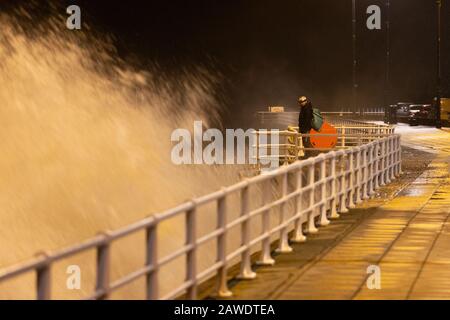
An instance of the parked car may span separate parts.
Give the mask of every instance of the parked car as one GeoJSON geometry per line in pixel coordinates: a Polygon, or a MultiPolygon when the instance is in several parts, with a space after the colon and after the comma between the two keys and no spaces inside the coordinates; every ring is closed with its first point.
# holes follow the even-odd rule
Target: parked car
{"type": "Polygon", "coordinates": [[[410,106],[414,104],[413,103],[405,102],[399,102],[395,105],[397,105],[397,118],[400,120],[407,120],[410,115],[410,106]]]}
{"type": "Polygon", "coordinates": [[[435,120],[435,113],[432,107],[432,105],[428,104],[425,104],[421,105],[411,105],[409,109],[410,111],[409,120],[409,124],[412,125],[417,125],[421,124],[426,125],[432,125],[435,120]]]}

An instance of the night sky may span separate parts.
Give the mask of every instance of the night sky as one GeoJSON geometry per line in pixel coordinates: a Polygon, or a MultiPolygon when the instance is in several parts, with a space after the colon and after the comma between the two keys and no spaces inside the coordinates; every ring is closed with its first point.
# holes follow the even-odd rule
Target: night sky
{"type": "MultiPolygon", "coordinates": [[[[87,0],[65,2],[80,5],[83,13],[83,22],[101,32],[106,32],[113,35],[121,57],[126,60],[137,57],[142,69],[147,63],[156,61],[167,70],[202,65],[225,76],[221,91],[226,99],[225,123],[238,125],[256,111],[265,109],[269,105],[281,105],[294,108],[296,97],[303,94],[309,96],[315,105],[323,109],[351,106],[352,71],[351,0],[197,0],[137,1],[87,0]]],[[[391,103],[399,101],[430,102],[435,93],[436,81],[436,6],[434,0],[391,0],[391,63],[391,103]]],[[[386,32],[383,24],[383,30],[369,31],[366,27],[366,7],[372,4],[380,5],[384,9],[385,0],[358,0],[358,104],[369,107],[382,106],[384,101],[386,32]]],[[[449,95],[450,53],[450,2],[444,0],[443,13],[443,59],[444,95],[449,95]]]]}

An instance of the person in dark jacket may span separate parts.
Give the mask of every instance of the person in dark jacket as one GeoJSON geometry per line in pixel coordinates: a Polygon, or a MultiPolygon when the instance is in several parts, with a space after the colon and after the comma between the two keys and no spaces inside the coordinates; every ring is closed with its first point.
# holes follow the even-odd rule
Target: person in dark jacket
{"type": "MultiPolygon", "coordinates": [[[[312,128],[313,112],[313,108],[312,104],[305,96],[301,96],[298,100],[298,103],[300,107],[299,122],[299,132],[303,134],[309,134],[312,128]]],[[[309,141],[309,137],[302,137],[304,147],[306,148],[310,148],[311,146],[309,141]]]]}

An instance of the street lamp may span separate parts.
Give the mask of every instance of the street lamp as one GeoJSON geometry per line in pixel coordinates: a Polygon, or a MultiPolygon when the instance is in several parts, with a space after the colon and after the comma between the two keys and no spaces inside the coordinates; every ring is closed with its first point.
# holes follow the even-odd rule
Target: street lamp
{"type": "Polygon", "coordinates": [[[390,0],[387,0],[386,5],[386,50],[385,83],[385,87],[384,104],[389,116],[388,118],[388,122],[391,123],[392,119],[391,118],[390,95],[390,0]]]}
{"type": "Polygon", "coordinates": [[[357,73],[357,66],[356,45],[356,39],[357,41],[356,34],[356,0],[352,0],[352,36],[353,58],[353,77],[352,96],[353,112],[356,112],[357,108],[357,77],[356,79],[357,73]]]}
{"type": "Polygon", "coordinates": [[[442,4],[441,0],[436,0],[437,8],[437,64],[437,91],[435,104],[436,112],[436,128],[441,128],[441,8],[442,4]]]}

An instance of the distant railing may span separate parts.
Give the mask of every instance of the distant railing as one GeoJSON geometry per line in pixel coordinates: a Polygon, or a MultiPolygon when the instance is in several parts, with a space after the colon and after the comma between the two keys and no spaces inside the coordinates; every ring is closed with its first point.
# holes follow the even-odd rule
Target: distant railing
{"type": "MultiPolygon", "coordinates": [[[[352,122],[354,123],[367,124],[363,121],[374,120],[383,120],[385,116],[383,109],[375,108],[373,109],[365,109],[360,112],[343,111],[333,112],[323,111],[321,112],[325,119],[333,124],[341,122],[349,123],[352,122]]],[[[260,128],[264,128],[268,129],[278,127],[283,127],[292,126],[298,124],[299,112],[292,111],[282,112],[267,112],[263,111],[256,114],[260,128]]]]}
{"type": "MultiPolygon", "coordinates": [[[[51,267],[58,261],[92,249],[96,249],[96,284],[94,292],[86,299],[107,299],[111,293],[132,282],[146,277],[146,299],[172,299],[184,295],[191,299],[196,299],[199,284],[205,280],[215,276],[217,280],[217,294],[221,297],[231,296],[227,281],[228,270],[232,262],[237,260],[240,265],[240,279],[252,279],[256,276],[252,269],[251,255],[256,246],[260,247],[260,264],[271,265],[275,262],[271,256],[271,246],[275,234],[278,241],[278,253],[291,252],[290,242],[301,242],[306,240],[303,228],[309,233],[317,233],[316,220],[319,226],[327,225],[331,218],[338,218],[340,213],[344,213],[357,204],[374,195],[376,189],[390,182],[401,173],[401,155],[400,136],[390,133],[382,134],[378,131],[379,138],[364,144],[326,153],[276,169],[266,174],[253,177],[202,197],[196,198],[164,212],[157,214],[115,231],[104,233],[84,242],[56,252],[45,254],[29,262],[0,271],[0,284],[30,271],[34,271],[36,278],[36,299],[48,299],[52,298],[51,287],[51,267]],[[110,280],[111,245],[127,236],[145,230],[146,234],[145,265],[131,273],[114,281],[110,280]],[[183,245],[163,257],[158,254],[158,244],[161,240],[158,230],[163,222],[178,216],[184,216],[185,241],[183,245]],[[180,257],[185,257],[185,281],[167,294],[162,295],[159,288],[163,280],[159,274],[159,269],[180,257]],[[213,231],[201,236],[197,232],[199,224],[198,209],[207,204],[216,204],[217,227],[213,231]],[[216,240],[216,259],[203,270],[199,272],[197,252],[200,246],[211,240],[216,240]],[[240,229],[240,245],[236,250],[227,251],[227,243],[231,227],[240,229]],[[226,202],[237,193],[240,200],[240,216],[232,220],[226,202]],[[263,202],[255,208],[250,209],[250,198],[254,197],[255,187],[262,191],[261,198],[263,202]],[[250,223],[251,219],[261,219],[261,233],[252,236],[250,223]],[[275,213],[279,219],[275,225],[271,225],[270,218],[275,213]],[[293,203],[293,207],[286,204],[293,203]]],[[[340,134],[348,140],[350,136],[340,134]]]]}
{"type": "Polygon", "coordinates": [[[281,164],[288,164],[304,158],[306,151],[319,151],[324,152],[332,150],[343,149],[366,144],[375,140],[393,135],[396,127],[387,125],[378,125],[343,119],[332,121],[337,132],[336,134],[302,134],[298,132],[298,127],[291,127],[287,130],[276,132],[268,130],[258,130],[254,132],[255,136],[254,141],[256,142],[253,146],[257,164],[262,160],[273,159],[278,159],[281,164]],[[331,148],[304,147],[303,143],[303,138],[308,138],[313,137],[336,137],[336,145],[331,148]],[[264,137],[263,141],[270,141],[272,135],[277,135],[278,144],[266,143],[260,143],[260,137],[264,137]],[[279,152],[275,154],[270,154],[271,150],[275,150],[279,152]]]}

